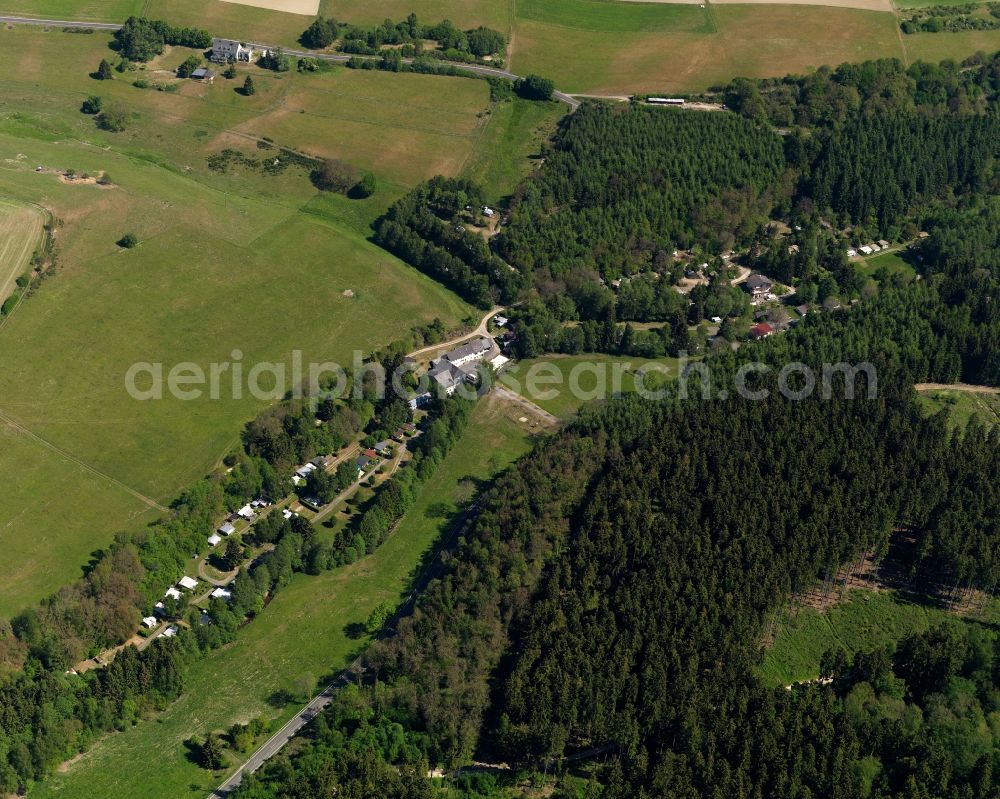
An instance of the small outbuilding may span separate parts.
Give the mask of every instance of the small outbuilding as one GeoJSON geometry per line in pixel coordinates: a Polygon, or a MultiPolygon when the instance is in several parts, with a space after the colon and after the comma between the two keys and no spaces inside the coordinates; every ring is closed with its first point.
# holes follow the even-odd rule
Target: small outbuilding
{"type": "Polygon", "coordinates": [[[195,579],[185,575],[178,581],[178,585],[182,588],[191,591],[198,587],[198,583],[195,579]]]}

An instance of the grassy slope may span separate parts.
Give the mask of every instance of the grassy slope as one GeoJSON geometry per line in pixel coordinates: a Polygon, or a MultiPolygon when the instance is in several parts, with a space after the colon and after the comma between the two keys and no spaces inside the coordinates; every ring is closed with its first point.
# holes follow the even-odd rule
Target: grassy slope
{"type": "MultiPolygon", "coordinates": [[[[202,796],[222,780],[187,761],[183,742],[193,734],[202,734],[263,713],[275,715],[267,699],[278,690],[292,691],[303,678],[319,679],[348,663],[366,641],[349,639],[344,631],[348,624],[363,622],[378,603],[403,597],[419,563],[441,532],[446,522],[428,516],[427,509],[439,502],[457,505],[469,497],[468,478],[483,480],[527,450],[528,441],[512,416],[487,398],[475,409],[470,425],[446,462],[440,467],[394,535],[373,554],[351,566],[315,577],[298,576],[277,596],[260,618],[242,631],[237,642],[197,663],[188,676],[185,696],[158,717],[108,739],[28,795],[34,799],[61,797],[96,799],[113,795],[122,799],[177,799],[184,796],[202,796]],[[155,763],[156,780],[135,781],[134,775],[146,772],[155,763]]],[[[279,713],[281,720],[291,716],[291,707],[279,713]]]]}
{"type": "MultiPolygon", "coordinates": [[[[839,646],[850,654],[886,645],[945,621],[956,621],[957,617],[940,609],[910,602],[891,592],[852,591],[846,601],[821,614],[810,608],[803,609],[781,630],[773,644],[766,653],[760,671],[763,679],[770,684],[781,685],[817,677],[820,658],[827,649],[839,646]]],[[[994,620],[998,609],[995,604],[988,607],[988,617],[994,620]]]]}
{"type": "MultiPolygon", "coordinates": [[[[599,354],[588,354],[576,356],[552,355],[520,361],[502,373],[501,382],[557,417],[566,418],[573,415],[587,402],[611,398],[616,391],[631,392],[635,390],[635,371],[646,364],[659,364],[667,369],[666,376],[676,377],[678,373],[678,359],[668,358],[651,361],[641,358],[631,358],[599,354]],[[532,377],[536,377],[536,390],[529,390],[529,384],[532,377]]],[[[650,375],[645,384],[652,390],[657,386],[655,375],[650,375]]]]}
{"type": "MultiPolygon", "coordinates": [[[[0,330],[0,410],[101,471],[162,502],[210,468],[235,441],[242,423],[263,407],[261,400],[138,403],[124,393],[124,372],[134,361],[225,361],[239,347],[245,360],[287,361],[292,348],[304,350],[306,359],[346,358],[356,348],[366,351],[437,315],[452,324],[470,311],[457,297],[366,241],[368,223],[401,191],[439,169],[459,171],[482,134],[477,113],[487,105],[487,86],[479,81],[418,76],[388,76],[342,70],[326,75],[261,79],[261,94],[242,104],[223,80],[211,87],[188,84],[177,94],[135,89],[122,79],[102,84],[85,75],[106,51],[106,37],[0,30],[0,52],[19,77],[0,86],[0,167],[5,195],[51,208],[58,221],[59,271],[0,330]],[[205,159],[234,128],[265,119],[286,96],[302,96],[301,105],[327,123],[313,126],[311,113],[297,115],[303,125],[289,125],[278,142],[306,150],[331,146],[347,161],[376,168],[381,190],[369,201],[354,203],[341,197],[319,199],[301,169],[271,178],[252,171],[222,176],[207,170],[205,159]],[[126,104],[135,114],[125,134],[103,134],[78,109],[82,98],[95,91],[126,104]],[[34,166],[109,173],[117,187],[67,186],[34,166]],[[375,92],[383,101],[365,106],[366,121],[347,128],[330,117],[375,92]],[[128,229],[139,234],[141,246],[121,253],[113,243],[128,229]],[[399,114],[407,113],[430,130],[407,133],[399,114]],[[395,154],[378,161],[378,142],[392,141],[395,154]],[[468,133],[454,135],[460,122],[468,133]]],[[[49,521],[40,526],[22,513],[4,513],[0,521],[9,546],[26,554],[8,565],[15,574],[41,573],[34,563],[47,561],[42,579],[32,592],[29,580],[0,593],[0,612],[7,613],[79,574],[80,556],[105,543],[118,529],[139,523],[128,495],[114,499],[72,481],[72,469],[59,481],[41,479],[52,454],[32,444],[23,469],[39,477],[5,493],[4,509],[36,506],[49,521]],[[77,513],[46,515],[69,495],[88,505],[77,513]]],[[[245,152],[258,156],[252,137],[237,139],[245,152]]],[[[165,56],[165,66],[185,56],[178,51],[165,56]]]]}
{"type": "Polygon", "coordinates": [[[155,516],[144,504],[126,492],[0,422],[0,473],[4,484],[0,536],[4,546],[3,592],[0,596],[0,615],[11,616],[44,595],[52,593],[80,572],[96,545],[105,543],[120,526],[144,524],[155,516]],[[101,531],[98,537],[67,534],[81,530],[101,531]]]}
{"type": "Polygon", "coordinates": [[[555,103],[545,104],[516,99],[511,102],[492,105],[489,124],[483,129],[476,147],[464,165],[463,172],[484,186],[489,199],[495,203],[513,192],[519,181],[533,170],[539,162],[528,160],[538,153],[541,143],[551,136],[559,119],[566,113],[566,105],[555,103]]]}
{"type": "Polygon", "coordinates": [[[6,202],[0,199],[0,304],[14,292],[17,277],[24,273],[27,268],[33,252],[41,239],[43,225],[45,220],[42,211],[36,207],[6,202]]]}
{"type": "Polygon", "coordinates": [[[31,16],[49,19],[121,22],[130,15],[141,13],[145,0],[3,0],[0,7],[4,15],[31,16]]]}
{"type": "Polygon", "coordinates": [[[967,31],[952,33],[921,33],[903,36],[902,40],[908,61],[921,60],[935,62],[951,58],[959,60],[978,51],[982,51],[991,54],[1000,50],[1000,29],[990,31],[967,31]]]}
{"type": "Polygon", "coordinates": [[[810,67],[868,58],[902,55],[893,14],[846,9],[780,5],[747,5],[711,6],[709,18],[698,6],[639,6],[648,14],[662,17],[655,26],[623,30],[610,36],[595,29],[587,20],[577,23],[570,16],[561,24],[524,17],[518,10],[513,68],[519,72],[539,72],[553,77],[561,89],[572,91],[616,93],[699,90],[739,75],[757,77],[807,71],[810,67]]]}

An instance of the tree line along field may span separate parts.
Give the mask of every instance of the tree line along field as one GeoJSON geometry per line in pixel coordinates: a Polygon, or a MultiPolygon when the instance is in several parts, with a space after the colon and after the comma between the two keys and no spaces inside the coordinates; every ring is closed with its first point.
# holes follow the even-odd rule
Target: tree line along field
{"type": "Polygon", "coordinates": [[[15,291],[17,278],[27,270],[33,251],[41,240],[44,218],[43,211],[34,206],[5,202],[0,199],[0,306],[15,291]]]}
{"type": "MultiPolygon", "coordinates": [[[[363,625],[374,608],[382,602],[399,603],[407,594],[421,561],[451,524],[451,516],[438,512],[442,503],[454,511],[469,500],[471,487],[503,469],[529,448],[528,433],[515,414],[491,397],[479,401],[460,440],[394,532],[375,552],[353,564],[316,576],[296,575],[257,619],[241,631],[236,641],[195,662],[188,671],[184,695],[163,713],[99,742],[93,749],[29,792],[31,799],[72,796],[76,799],[94,799],[114,795],[127,799],[166,799],[207,793],[222,781],[187,757],[186,740],[263,714],[274,719],[275,730],[303,704],[298,699],[279,709],[274,706],[273,696],[282,692],[295,694],[319,684],[349,663],[370,639],[349,637],[350,625],[363,625]],[[156,764],[157,780],[136,780],[152,762],[156,764]]],[[[238,764],[231,760],[229,772],[238,764]]]]}
{"type": "MultiPolygon", "coordinates": [[[[107,53],[107,36],[21,29],[0,31],[0,53],[11,62],[13,79],[0,86],[0,166],[5,196],[49,208],[57,221],[58,273],[25,301],[0,332],[0,412],[42,440],[4,429],[18,444],[3,453],[4,474],[20,469],[21,479],[8,481],[2,524],[10,558],[0,613],[8,616],[78,575],[91,553],[120,530],[146,523],[153,514],[143,497],[161,505],[213,466],[234,444],[242,426],[262,405],[250,397],[236,402],[135,402],[124,392],[124,372],[135,361],[225,362],[238,347],[245,361],[286,362],[291,349],[302,349],[304,360],[346,359],[355,348],[368,352],[435,316],[452,326],[472,310],[454,295],[366,241],[369,223],[404,189],[436,171],[494,174],[496,192],[508,191],[527,167],[527,156],[563,109],[505,107],[493,118],[484,81],[416,75],[381,75],[341,69],[320,75],[259,76],[260,92],[248,99],[235,94],[232,83],[219,79],[211,86],[186,84],[176,92],[137,89],[121,76],[100,83],[87,75],[107,53]],[[302,168],[268,176],[255,169],[210,170],[206,158],[227,145],[259,158],[255,131],[271,131],[277,146],[334,155],[376,174],[380,189],[366,201],[316,193],[302,168]],[[101,132],[78,108],[94,92],[129,109],[128,129],[117,134],[101,132]],[[112,187],[67,184],[50,170],[108,173],[112,187]],[[128,230],[138,235],[140,246],[124,252],[114,244],[128,230]],[[483,158],[483,153],[499,153],[502,165],[483,158]],[[529,141],[512,144],[525,131],[529,141]]],[[[187,52],[173,50],[145,73],[182,61],[187,52]]]]}
{"type": "MultiPolygon", "coordinates": [[[[458,4],[444,0],[396,0],[376,6],[351,0],[322,0],[319,14],[355,24],[375,24],[387,17],[400,20],[412,11],[426,21],[448,18],[461,27],[485,25],[505,32],[510,40],[508,66],[519,74],[534,72],[551,77],[565,91],[591,93],[678,92],[699,91],[737,76],[767,77],[874,57],[896,57],[904,61],[961,59],[979,50],[1000,50],[1000,31],[967,31],[956,33],[900,35],[898,13],[841,7],[831,0],[831,5],[759,4],[636,3],[607,0],[486,0],[458,4]]],[[[168,19],[174,24],[204,27],[217,34],[295,47],[309,17],[215,0],[120,0],[104,6],[89,0],[60,0],[54,4],[37,0],[3,0],[2,12],[65,18],[119,21],[133,13],[168,19]]]]}

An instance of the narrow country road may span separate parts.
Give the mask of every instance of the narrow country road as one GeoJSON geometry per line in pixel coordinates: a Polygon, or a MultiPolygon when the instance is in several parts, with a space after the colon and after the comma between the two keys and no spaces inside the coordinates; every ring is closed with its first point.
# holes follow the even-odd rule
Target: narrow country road
{"type": "Polygon", "coordinates": [[[275,733],[238,769],[210,795],[209,799],[225,799],[240,785],[244,773],[252,773],[278,752],[311,720],[330,704],[337,690],[347,684],[349,671],[359,662],[360,658],[340,674],[333,683],[316,696],[291,719],[275,733]]]}
{"type": "Polygon", "coordinates": [[[488,330],[488,321],[505,309],[498,306],[489,311],[482,319],[479,324],[473,331],[462,334],[446,341],[424,347],[409,353],[408,357],[415,359],[422,355],[439,350],[450,349],[465,341],[478,336],[481,337],[489,335],[488,330]]]}
{"type": "MultiPolygon", "coordinates": [[[[81,21],[45,19],[15,16],[0,16],[0,22],[14,24],[38,25],[43,26],[114,31],[122,28],[121,24],[81,21]]],[[[488,77],[498,77],[515,80],[522,77],[503,69],[481,65],[442,61],[464,71],[488,77]]],[[[302,50],[281,48],[285,54],[298,57],[308,57],[335,63],[345,63],[356,56],[345,54],[328,54],[302,50]]],[[[557,100],[564,103],[574,110],[580,105],[580,100],[556,89],[552,96],[557,100]]],[[[278,49],[264,43],[249,42],[256,49],[278,49]]],[[[403,63],[409,64],[413,62],[413,58],[402,58],[403,63]]]]}

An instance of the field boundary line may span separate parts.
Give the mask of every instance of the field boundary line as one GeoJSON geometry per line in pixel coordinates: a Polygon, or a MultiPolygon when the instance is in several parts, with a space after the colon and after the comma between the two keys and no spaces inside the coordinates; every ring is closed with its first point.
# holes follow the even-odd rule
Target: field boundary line
{"type": "Polygon", "coordinates": [[[125,491],[146,505],[151,509],[155,509],[164,513],[168,513],[169,509],[161,505],[151,498],[132,488],[116,478],[101,471],[48,440],[28,429],[0,410],[0,420],[11,428],[94,475],[99,477],[125,491]]]}

